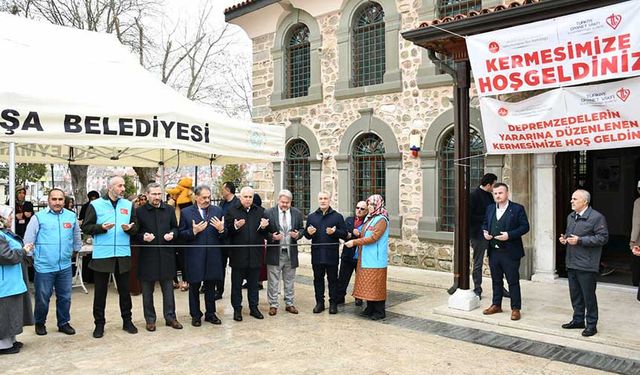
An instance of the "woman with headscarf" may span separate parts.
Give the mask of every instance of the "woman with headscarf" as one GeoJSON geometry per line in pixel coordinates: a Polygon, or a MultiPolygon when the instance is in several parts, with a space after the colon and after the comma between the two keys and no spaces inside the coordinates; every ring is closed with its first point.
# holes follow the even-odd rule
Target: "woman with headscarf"
{"type": "Polygon", "coordinates": [[[345,246],[349,247],[358,246],[358,263],[356,271],[355,284],[353,297],[367,301],[367,306],[361,314],[375,320],[384,319],[386,315],[385,310],[388,254],[389,220],[382,196],[376,194],[367,198],[368,214],[362,227],[360,237],[346,242],[345,246]]]}
{"type": "Polygon", "coordinates": [[[0,354],[14,354],[19,352],[23,344],[16,340],[16,336],[22,332],[24,326],[33,325],[34,321],[29,293],[27,287],[27,277],[26,266],[23,261],[27,252],[31,251],[32,245],[23,248],[22,239],[10,230],[13,217],[13,210],[10,206],[0,205],[0,337],[0,354]]]}

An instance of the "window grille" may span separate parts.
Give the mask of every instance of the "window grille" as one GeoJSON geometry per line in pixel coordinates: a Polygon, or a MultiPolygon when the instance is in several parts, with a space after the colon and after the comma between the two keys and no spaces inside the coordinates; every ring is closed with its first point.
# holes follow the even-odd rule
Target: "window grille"
{"type": "Polygon", "coordinates": [[[354,87],[359,87],[383,83],[383,78],[385,71],[385,33],[384,12],[381,6],[374,2],[369,2],[355,14],[352,35],[353,52],[352,61],[352,83],[354,87]]]}
{"type": "MultiPolygon", "coordinates": [[[[441,231],[453,232],[456,224],[455,197],[455,179],[454,146],[455,142],[453,129],[444,138],[440,148],[440,176],[439,180],[440,186],[439,202],[440,228],[441,231]]],[[[470,165],[470,187],[472,188],[479,185],[484,172],[484,157],[479,155],[484,155],[484,142],[476,130],[472,128],[470,132],[470,158],[467,160],[470,165]]]]}
{"type": "Polygon", "coordinates": [[[473,10],[478,11],[481,9],[481,0],[437,0],[438,10],[438,17],[441,18],[449,16],[454,16],[458,14],[467,14],[468,12],[473,10]]]}
{"type": "Polygon", "coordinates": [[[307,96],[310,83],[310,54],[309,31],[308,27],[303,24],[297,24],[291,31],[286,51],[286,97],[293,98],[307,96]]]}
{"type": "Polygon", "coordinates": [[[383,142],[377,135],[370,133],[358,138],[354,144],[352,155],[353,171],[353,189],[354,204],[359,201],[365,200],[370,196],[374,194],[379,194],[385,197],[386,187],[385,181],[386,175],[386,165],[384,156],[385,150],[383,142]]]}
{"type": "Polygon", "coordinates": [[[305,218],[308,214],[310,209],[310,162],[309,164],[310,151],[306,142],[300,139],[291,142],[287,148],[286,157],[287,172],[286,179],[287,188],[292,192],[293,198],[292,205],[301,210],[305,218]]]}

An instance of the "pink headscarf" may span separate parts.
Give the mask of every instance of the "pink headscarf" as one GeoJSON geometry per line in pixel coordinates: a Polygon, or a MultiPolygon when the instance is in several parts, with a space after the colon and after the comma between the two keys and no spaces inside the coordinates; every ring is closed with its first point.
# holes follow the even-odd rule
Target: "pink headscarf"
{"type": "Polygon", "coordinates": [[[384,200],[382,196],[378,194],[375,194],[370,196],[367,200],[367,204],[371,203],[375,205],[375,209],[373,213],[369,213],[369,217],[371,218],[377,215],[382,215],[388,218],[388,213],[384,206],[384,200]]]}

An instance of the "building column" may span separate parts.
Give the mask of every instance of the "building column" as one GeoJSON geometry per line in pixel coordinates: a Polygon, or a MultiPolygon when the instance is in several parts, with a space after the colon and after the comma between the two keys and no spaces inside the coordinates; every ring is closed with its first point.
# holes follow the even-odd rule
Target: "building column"
{"type": "Polygon", "coordinates": [[[556,220],[555,203],[554,199],[555,195],[555,171],[554,154],[548,153],[546,154],[534,154],[533,159],[533,222],[534,258],[534,273],[531,279],[533,281],[551,282],[558,277],[556,270],[556,251],[555,224],[556,220]]]}

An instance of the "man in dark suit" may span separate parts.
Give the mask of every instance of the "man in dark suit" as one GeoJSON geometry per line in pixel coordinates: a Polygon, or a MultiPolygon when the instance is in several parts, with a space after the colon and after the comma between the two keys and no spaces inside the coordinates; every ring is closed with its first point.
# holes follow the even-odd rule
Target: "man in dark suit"
{"type": "MultiPolygon", "coordinates": [[[[222,200],[219,205],[222,210],[222,215],[225,216],[230,208],[240,204],[239,200],[236,195],[236,187],[234,183],[230,181],[222,183],[221,192],[222,200]]],[[[226,268],[229,256],[229,248],[221,248],[222,262],[222,280],[215,282],[215,291],[216,289],[215,298],[217,300],[222,299],[224,291],[224,287],[226,274],[226,268]]],[[[229,244],[229,238],[225,239],[225,244],[229,244]]]]}
{"type": "Polygon", "coordinates": [[[177,320],[175,310],[175,302],[173,286],[173,279],[176,271],[175,248],[163,246],[174,244],[178,237],[178,227],[174,208],[165,204],[162,200],[163,192],[159,183],[150,183],[146,188],[147,203],[135,210],[138,227],[138,232],[135,237],[138,242],[149,247],[141,247],[138,256],[138,277],[141,282],[143,303],[143,310],[146,323],[146,329],[151,332],[156,330],[156,316],[153,299],[153,295],[156,281],[160,284],[163,297],[163,313],[166,325],[176,329],[183,329],[182,325],[177,320]],[[156,244],[162,247],[151,247],[156,244]]]}
{"type": "Polygon", "coordinates": [[[243,187],[240,193],[240,205],[232,206],[225,217],[225,224],[230,243],[233,247],[229,249],[229,258],[232,271],[231,277],[232,281],[231,302],[234,309],[233,320],[242,321],[242,282],[246,278],[248,286],[247,296],[249,301],[250,315],[257,319],[263,319],[264,317],[258,308],[259,299],[258,288],[258,281],[263,255],[264,242],[268,233],[269,220],[264,217],[264,209],[253,204],[254,190],[250,187],[243,187]]]}
{"type": "Polygon", "coordinates": [[[484,237],[482,227],[488,206],[494,202],[492,194],[493,186],[497,180],[497,176],[492,173],[487,173],[482,178],[479,186],[471,191],[469,202],[470,222],[469,231],[471,247],[473,248],[473,266],[472,277],[474,285],[474,292],[480,299],[482,292],[482,272],[484,256],[488,247],[489,243],[484,237]]]}
{"type": "MultiPolygon", "coordinates": [[[[344,304],[347,290],[352,275],[357,265],[357,255],[356,251],[357,247],[350,247],[343,246],[341,256],[338,280],[337,303],[340,304],[344,304]]],[[[360,201],[356,204],[355,211],[355,215],[347,218],[345,222],[347,230],[347,240],[355,239],[360,237],[360,230],[368,211],[368,209],[366,201],[360,201]]],[[[362,300],[356,298],[356,306],[362,306],[362,300]]]]}
{"type": "Polygon", "coordinates": [[[503,183],[495,183],[493,189],[493,194],[495,205],[488,206],[483,225],[483,235],[489,243],[488,253],[492,280],[493,294],[492,305],[482,312],[486,315],[502,312],[503,284],[502,279],[506,276],[511,296],[511,320],[520,320],[521,296],[519,281],[519,275],[520,259],[525,256],[522,238],[530,229],[526,213],[523,206],[509,200],[508,186],[503,183]]]}
{"type": "Polygon", "coordinates": [[[566,232],[560,236],[559,241],[567,247],[565,263],[567,268],[570,296],[573,309],[573,319],[561,327],[567,329],[584,328],[582,336],[588,337],[597,334],[598,308],[596,294],[596,286],[602,248],[608,241],[608,230],[606,221],[603,215],[589,206],[590,200],[590,192],[578,188],[572,195],[571,200],[572,213],[568,214],[566,232]],[[585,310],[586,312],[586,328],[585,325],[585,310]]]}
{"type": "Polygon", "coordinates": [[[189,307],[193,326],[197,327],[201,326],[202,313],[200,309],[200,287],[204,282],[205,314],[205,321],[217,325],[222,324],[216,313],[214,283],[222,279],[221,251],[218,246],[222,245],[226,234],[222,212],[219,207],[211,205],[211,191],[209,187],[201,185],[195,188],[196,204],[185,208],[181,211],[179,232],[186,245],[185,252],[185,258],[186,280],[189,284],[189,307]]]}
{"type": "Polygon", "coordinates": [[[313,310],[314,313],[319,313],[325,310],[324,296],[325,288],[325,275],[327,276],[329,289],[329,314],[337,314],[337,310],[338,294],[337,296],[338,284],[339,244],[339,239],[346,239],[347,235],[346,226],[342,215],[330,207],[330,194],[326,192],[320,192],[318,195],[319,208],[314,212],[308,215],[307,222],[307,226],[305,230],[305,237],[312,240],[312,265],[314,276],[314,285],[316,304],[313,310]]]}
{"type": "Polygon", "coordinates": [[[287,313],[298,314],[298,310],[294,305],[294,286],[296,270],[299,264],[298,257],[297,241],[302,235],[304,229],[303,216],[299,209],[291,206],[293,198],[292,193],[288,190],[281,190],[278,195],[277,205],[265,211],[265,216],[269,221],[269,228],[268,243],[273,246],[267,247],[266,260],[268,275],[268,287],[267,294],[270,307],[268,315],[276,315],[279,305],[280,280],[283,279],[284,289],[284,299],[287,313]]]}

